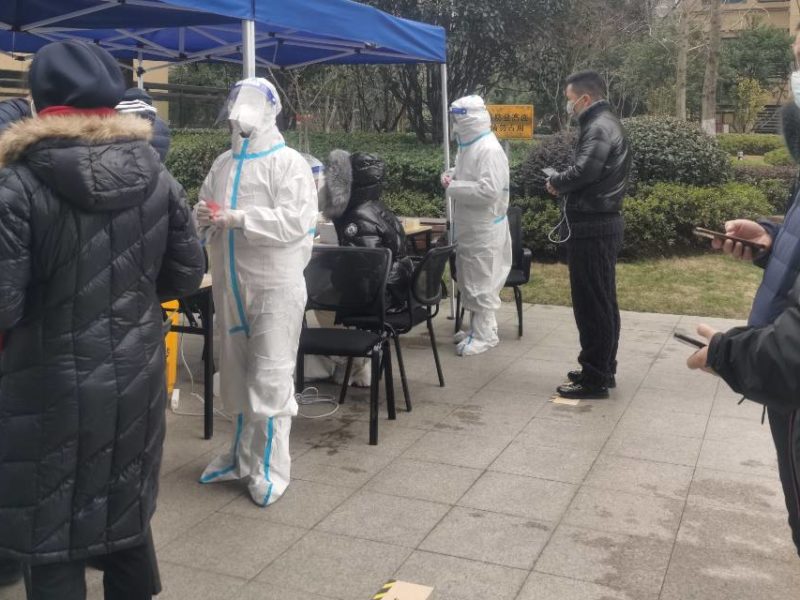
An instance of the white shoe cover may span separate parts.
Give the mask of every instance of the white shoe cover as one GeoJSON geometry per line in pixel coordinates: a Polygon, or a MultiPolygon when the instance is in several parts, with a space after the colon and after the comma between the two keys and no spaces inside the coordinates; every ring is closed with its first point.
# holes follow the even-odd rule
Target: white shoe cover
{"type": "Polygon", "coordinates": [[[460,344],[469,337],[473,333],[470,331],[465,331],[463,329],[454,334],[453,341],[454,344],[460,344]]]}
{"type": "Polygon", "coordinates": [[[231,450],[215,458],[206,468],[200,478],[200,483],[207,484],[240,479],[247,475],[243,471],[241,462],[238,454],[243,424],[243,416],[240,412],[236,420],[237,425],[231,450]]]}

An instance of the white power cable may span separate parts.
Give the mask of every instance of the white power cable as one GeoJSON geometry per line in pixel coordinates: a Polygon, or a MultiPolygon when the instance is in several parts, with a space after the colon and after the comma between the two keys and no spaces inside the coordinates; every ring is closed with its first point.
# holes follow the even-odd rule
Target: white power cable
{"type": "Polygon", "coordinates": [[[566,197],[564,197],[561,206],[561,211],[562,217],[558,224],[548,233],[548,237],[549,241],[555,244],[561,244],[565,243],[570,239],[572,234],[566,208],[567,202],[566,197]],[[567,233],[566,238],[561,239],[561,231],[562,225],[566,225],[567,233]]]}
{"type": "MultiPolygon", "coordinates": [[[[190,378],[190,396],[198,400],[200,403],[205,404],[205,399],[195,392],[195,383],[192,371],[185,356],[185,348],[183,342],[184,333],[181,333],[179,339],[180,354],[183,365],[190,378]]],[[[206,416],[201,412],[189,412],[174,410],[174,414],[181,416],[200,417],[206,416]]],[[[214,413],[229,422],[233,422],[233,418],[222,411],[215,408],[214,413]]]]}
{"type": "Polygon", "coordinates": [[[297,393],[295,396],[298,406],[310,406],[322,404],[328,404],[333,406],[333,409],[326,413],[318,415],[308,415],[298,411],[298,416],[308,419],[320,419],[329,417],[335,414],[339,410],[340,406],[337,400],[332,395],[320,395],[319,390],[314,387],[310,387],[304,389],[301,393],[297,393]]]}

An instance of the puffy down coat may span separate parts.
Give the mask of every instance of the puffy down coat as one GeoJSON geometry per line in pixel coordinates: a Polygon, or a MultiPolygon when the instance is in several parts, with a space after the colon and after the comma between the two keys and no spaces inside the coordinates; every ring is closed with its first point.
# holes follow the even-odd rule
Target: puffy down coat
{"type": "Polygon", "coordinates": [[[628,180],[632,157],[622,124],[612,111],[608,102],[601,99],[578,116],[579,134],[574,153],[574,164],[564,171],[551,177],[551,182],[558,192],[566,196],[568,213],[578,217],[584,214],[601,213],[617,214],[621,211],[628,180]]]}
{"type": "Polygon", "coordinates": [[[324,214],[333,221],[340,245],[370,248],[388,248],[392,253],[392,265],[387,284],[389,298],[387,307],[397,309],[406,301],[409,284],[414,266],[406,256],[406,239],[403,227],[398,218],[381,200],[385,169],[383,161],[377,156],[365,153],[355,153],[351,156],[343,151],[333,151],[329,157],[326,171],[327,203],[323,210],[324,214]]]}
{"type": "Polygon", "coordinates": [[[165,375],[164,324],[158,299],[184,296],[198,289],[205,262],[181,188],[163,167],[149,145],[150,123],[135,116],[65,116],[31,119],[12,125],[0,139],[0,262],[0,330],[6,330],[6,347],[0,359],[0,557],[19,559],[34,564],[77,560],[142,544],[155,509],[165,424],[165,375]]]}

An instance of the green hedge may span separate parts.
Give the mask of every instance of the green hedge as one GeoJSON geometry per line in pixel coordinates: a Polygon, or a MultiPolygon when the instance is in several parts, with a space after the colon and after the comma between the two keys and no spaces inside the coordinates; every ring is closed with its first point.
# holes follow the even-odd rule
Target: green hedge
{"type": "MultiPolygon", "coordinates": [[[[757,218],[772,214],[772,207],[763,191],[753,186],[736,183],[713,187],[702,187],[663,183],[642,187],[637,198],[625,198],[623,210],[626,230],[622,255],[625,259],[655,258],[704,250],[708,247],[691,233],[696,225],[720,230],[725,221],[734,218],[757,218]]],[[[548,234],[561,219],[556,201],[539,197],[512,199],[512,204],[523,208],[524,243],[533,251],[536,260],[552,260],[557,258],[559,247],[548,240],[548,234]]]]}
{"type": "Polygon", "coordinates": [[[784,214],[798,173],[796,166],[785,166],[781,167],[754,165],[738,161],[734,166],[734,181],[754,186],[761,190],[766,196],[772,208],[773,214],[784,214]]]}
{"type": "MultiPolygon", "coordinates": [[[[631,175],[631,193],[636,194],[636,186],[663,181],[695,185],[719,185],[730,180],[732,170],[729,157],[712,138],[703,133],[696,125],[666,117],[638,117],[623,120],[629,138],[633,160],[631,175]]],[[[573,147],[576,139],[575,131],[571,130],[553,136],[531,150],[528,156],[516,172],[512,174],[513,190],[526,196],[545,196],[543,167],[562,169],[571,164],[573,147]]]]}
{"type": "Polygon", "coordinates": [[[731,155],[737,155],[740,150],[746,155],[761,156],[775,150],[782,148],[784,145],[782,138],[778,135],[770,134],[723,134],[716,137],[722,149],[731,155]]]}
{"type": "MultiPolygon", "coordinates": [[[[442,149],[438,146],[422,144],[412,135],[400,134],[310,134],[308,152],[323,161],[332,149],[339,148],[352,152],[366,151],[378,154],[387,162],[387,190],[394,193],[412,192],[429,196],[436,196],[442,193],[439,181],[443,166],[442,149]]],[[[230,147],[230,137],[224,130],[176,130],[173,134],[173,139],[166,165],[186,189],[191,201],[195,201],[198,190],[216,157],[230,147]]],[[[511,147],[512,153],[511,166],[515,171],[533,144],[524,142],[512,142],[511,147]]],[[[296,132],[289,132],[285,134],[288,145],[294,148],[299,148],[296,132]]]]}
{"type": "Polygon", "coordinates": [[[717,185],[729,181],[732,169],[728,155],[723,151],[714,138],[707,135],[695,124],[668,117],[635,117],[623,121],[629,138],[633,157],[632,182],[637,183],[672,182],[693,185],[717,185]]]}
{"type": "Polygon", "coordinates": [[[764,155],[764,162],[772,166],[791,166],[795,164],[787,148],[783,147],[769,152],[764,155]]]}
{"type": "Polygon", "coordinates": [[[769,201],[763,191],[755,187],[738,183],[732,183],[716,187],[700,187],[661,183],[645,189],[637,198],[626,198],[623,212],[625,217],[626,227],[623,256],[627,258],[658,257],[684,253],[707,248],[707,244],[692,234],[693,227],[699,226],[719,230],[727,220],[735,218],[757,218],[769,215],[773,212],[769,201]]]}

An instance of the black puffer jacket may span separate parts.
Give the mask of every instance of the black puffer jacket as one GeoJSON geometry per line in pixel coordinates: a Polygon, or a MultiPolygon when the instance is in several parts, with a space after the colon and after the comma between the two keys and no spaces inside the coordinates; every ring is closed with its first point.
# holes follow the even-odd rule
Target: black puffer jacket
{"type": "Polygon", "coordinates": [[[0,363],[0,555],[37,564],[65,561],[109,553],[142,543],[155,509],[165,424],[165,373],[164,328],[159,299],[183,296],[197,289],[203,274],[203,255],[181,187],[165,170],[148,144],[150,125],[134,116],[93,117],[67,116],[30,119],[13,126],[0,139],[0,233],[0,330],[6,330],[6,345],[0,363]]]}
{"type": "Polygon", "coordinates": [[[628,181],[631,162],[631,154],[625,132],[618,118],[614,115],[608,102],[603,100],[595,103],[582,113],[578,118],[580,131],[574,153],[574,164],[564,171],[551,177],[551,183],[558,192],[566,196],[568,213],[577,214],[591,214],[596,213],[615,214],[620,212],[628,181]]]}
{"type": "Polygon", "coordinates": [[[0,134],[10,125],[20,120],[31,116],[31,112],[30,103],[24,98],[13,98],[0,101],[0,134]]]}
{"type": "Polygon", "coordinates": [[[392,252],[393,262],[387,286],[391,296],[390,307],[397,308],[406,300],[408,286],[414,266],[406,257],[406,240],[403,227],[398,218],[381,200],[385,171],[384,162],[377,156],[365,153],[356,153],[351,156],[342,151],[334,151],[329,158],[326,170],[327,203],[324,209],[325,216],[331,219],[335,226],[340,245],[373,248],[387,248],[392,252]],[[350,169],[350,182],[347,174],[350,169]]]}
{"type": "Polygon", "coordinates": [[[134,114],[151,122],[153,129],[151,140],[151,144],[158,153],[162,163],[166,160],[171,143],[171,132],[169,126],[158,115],[153,106],[153,99],[145,90],[135,87],[127,90],[123,96],[123,100],[117,107],[117,111],[123,114],[134,114]]]}

